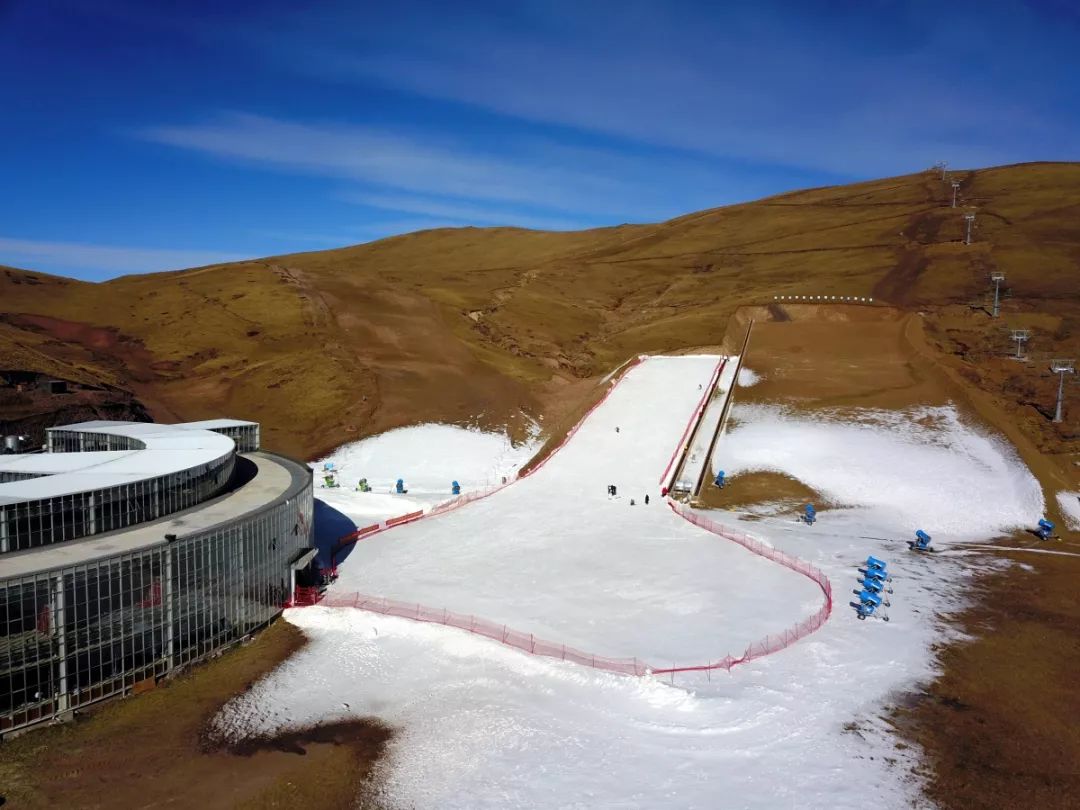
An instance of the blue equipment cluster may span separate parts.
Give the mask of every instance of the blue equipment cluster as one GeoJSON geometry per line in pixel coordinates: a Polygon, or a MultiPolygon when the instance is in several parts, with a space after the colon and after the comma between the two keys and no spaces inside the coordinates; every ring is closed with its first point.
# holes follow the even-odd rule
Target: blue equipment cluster
{"type": "Polygon", "coordinates": [[[807,525],[813,525],[816,521],[816,510],[813,504],[806,504],[803,519],[807,525]]]}
{"type": "Polygon", "coordinates": [[[872,556],[867,557],[863,567],[859,569],[860,575],[858,586],[853,592],[858,598],[858,602],[849,603],[855,608],[857,617],[862,621],[870,617],[890,621],[885,609],[891,605],[887,595],[894,592],[889,584],[892,580],[887,570],[887,562],[872,556]]]}
{"type": "Polygon", "coordinates": [[[451,490],[453,495],[459,495],[461,491],[460,483],[456,480],[453,480],[451,486],[451,490]]]}
{"type": "Polygon", "coordinates": [[[1055,528],[1055,524],[1047,519],[1043,518],[1038,522],[1038,527],[1034,534],[1044,541],[1050,538],[1055,528]]]}
{"type": "Polygon", "coordinates": [[[403,479],[399,478],[396,482],[395,487],[395,494],[404,494],[408,491],[404,487],[404,483],[403,479]]]}
{"type": "Polygon", "coordinates": [[[723,470],[719,470],[714,481],[714,485],[719,488],[723,488],[726,482],[725,479],[725,473],[723,470]]]}

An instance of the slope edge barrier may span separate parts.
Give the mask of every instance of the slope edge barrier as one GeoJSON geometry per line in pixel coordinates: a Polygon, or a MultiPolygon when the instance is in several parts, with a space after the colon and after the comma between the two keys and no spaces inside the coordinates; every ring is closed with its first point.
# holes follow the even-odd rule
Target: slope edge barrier
{"type": "Polygon", "coordinates": [[[697,666],[654,669],[655,674],[694,671],[722,668],[730,670],[731,666],[739,664],[777,652],[788,647],[819,629],[831,615],[833,604],[831,583],[822,571],[811,564],[742,533],[723,526],[706,517],[668,499],[667,503],[676,515],[706,531],[739,544],[751,552],[782,565],[810,579],[820,587],[825,598],[821,608],[814,614],[779,634],[766,636],[764,640],[752,643],[739,658],[729,656],[719,662],[697,666]]]}
{"type": "MultiPolygon", "coordinates": [[[[529,654],[563,660],[605,671],[638,676],[726,670],[784,649],[819,629],[832,614],[832,585],[822,571],[807,562],[778,550],[747,535],[727,528],[668,499],[668,505],[676,515],[710,533],[737,543],[753,553],[780,564],[811,579],[820,587],[825,597],[825,603],[816,613],[783,632],[751,643],[740,656],[729,655],[704,664],[662,668],[650,666],[640,659],[599,656],[525,633],[472,615],[460,614],[448,610],[357,593],[327,594],[317,604],[328,607],[351,607],[381,614],[452,627],[491,639],[529,654]]],[[[568,443],[593,412],[603,404],[629,371],[643,360],[638,357],[625,367],[598,402],[593,405],[540,464],[505,484],[466,494],[434,506],[427,513],[412,513],[354,531],[340,540],[337,549],[397,526],[448,513],[468,504],[488,497],[539,470],[568,443]]],[[[701,407],[700,402],[687,425],[692,424],[701,407]]],[[[314,601],[299,606],[312,606],[314,601]]],[[[719,370],[726,359],[717,364],[719,370]]]]}
{"type": "Polygon", "coordinates": [[[705,409],[718,383],[721,374],[728,361],[728,357],[722,357],[718,362],[703,395],[691,414],[681,437],[674,449],[672,455],[659,480],[659,484],[665,491],[670,489],[674,484],[674,480],[682,466],[698,423],[704,414],[705,409]],[[672,473],[670,482],[665,485],[670,473],[672,473]],[[674,464],[678,456],[680,463],[674,464]]]}
{"type": "Polygon", "coordinates": [[[534,474],[545,466],[570,440],[587,420],[607,399],[629,372],[643,361],[644,356],[638,355],[625,363],[609,378],[610,384],[608,389],[598,401],[589,408],[578,422],[570,428],[560,442],[535,466],[505,483],[467,493],[437,504],[424,513],[414,513],[389,519],[381,523],[359,528],[338,539],[331,555],[331,564],[335,562],[339,551],[361,539],[372,537],[398,525],[448,513],[471,503],[491,496],[516,482],[534,474]]]}

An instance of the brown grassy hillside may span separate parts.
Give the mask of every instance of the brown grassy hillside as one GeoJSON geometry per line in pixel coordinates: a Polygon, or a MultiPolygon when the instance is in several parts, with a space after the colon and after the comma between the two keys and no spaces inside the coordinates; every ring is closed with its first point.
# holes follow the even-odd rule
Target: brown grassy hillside
{"type": "MultiPolygon", "coordinates": [[[[556,416],[580,396],[581,383],[634,353],[719,344],[736,308],[798,293],[867,295],[907,308],[930,308],[932,336],[944,350],[968,358],[981,385],[1021,407],[1046,395],[1044,378],[1008,382],[1016,368],[993,368],[1001,324],[967,307],[985,292],[990,270],[1006,271],[1012,292],[1006,315],[1041,317],[1032,349],[1058,354],[1080,354],[1080,164],[1033,164],[957,173],[965,203],[978,208],[976,245],[962,246],[962,211],[948,207],[949,187],[931,172],[848,186],[808,190],[689,215],[668,222],[565,233],[466,228],[425,231],[353,247],[93,283],[0,268],[0,369],[27,368],[67,379],[93,381],[129,392],[159,418],[198,418],[223,414],[263,421],[268,445],[306,458],[351,438],[425,418],[520,427],[519,412],[556,416]]],[[[1045,444],[1070,439],[1047,425],[1035,412],[1031,422],[1045,444]]]]}

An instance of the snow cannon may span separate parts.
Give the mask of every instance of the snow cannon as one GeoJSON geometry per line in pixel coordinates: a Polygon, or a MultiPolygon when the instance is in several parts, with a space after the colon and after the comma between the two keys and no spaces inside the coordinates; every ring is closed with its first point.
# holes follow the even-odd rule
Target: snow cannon
{"type": "Polygon", "coordinates": [[[804,519],[807,525],[813,525],[816,520],[816,510],[813,504],[806,504],[805,508],[804,519]]]}
{"type": "Polygon", "coordinates": [[[867,557],[865,565],[869,569],[878,569],[885,571],[887,567],[887,562],[872,556],[867,557]]]}
{"type": "Polygon", "coordinates": [[[875,594],[880,594],[885,588],[884,583],[881,581],[868,576],[858,581],[858,583],[865,590],[875,594]]]}
{"type": "Polygon", "coordinates": [[[921,529],[915,532],[916,540],[911,545],[911,549],[917,551],[929,551],[932,538],[921,529]]]}
{"type": "Polygon", "coordinates": [[[399,478],[396,482],[395,487],[395,494],[404,494],[408,491],[404,487],[403,479],[399,478]]]}
{"type": "Polygon", "coordinates": [[[722,470],[717,473],[715,478],[714,485],[718,488],[723,488],[725,485],[725,472],[722,470]]]}
{"type": "MultiPolygon", "coordinates": [[[[876,613],[877,605],[870,603],[861,603],[851,603],[856,609],[858,619],[863,620],[867,618],[874,618],[876,613]]],[[[884,621],[888,622],[889,618],[885,613],[879,617],[884,621]]]]}
{"type": "Polygon", "coordinates": [[[857,588],[851,592],[860,598],[859,605],[871,605],[874,609],[883,605],[887,607],[891,604],[882,591],[877,591],[866,588],[857,588]],[[870,597],[874,597],[873,601],[870,597]]]}
{"type": "Polygon", "coordinates": [[[882,598],[876,594],[864,589],[857,593],[861,604],[871,606],[874,608],[880,607],[882,603],[882,598]]]}
{"type": "Polygon", "coordinates": [[[453,495],[460,495],[461,489],[459,482],[457,480],[453,480],[451,486],[451,490],[453,495]]]}
{"type": "Polygon", "coordinates": [[[1037,529],[1035,533],[1041,540],[1046,540],[1050,538],[1055,527],[1055,524],[1047,519],[1044,518],[1039,521],[1037,529]]]}
{"type": "Polygon", "coordinates": [[[888,581],[892,578],[885,569],[875,568],[867,568],[864,573],[864,578],[882,582],[888,581]]]}
{"type": "Polygon", "coordinates": [[[371,488],[366,478],[361,478],[358,483],[356,489],[358,491],[364,493],[370,492],[371,488]]]}

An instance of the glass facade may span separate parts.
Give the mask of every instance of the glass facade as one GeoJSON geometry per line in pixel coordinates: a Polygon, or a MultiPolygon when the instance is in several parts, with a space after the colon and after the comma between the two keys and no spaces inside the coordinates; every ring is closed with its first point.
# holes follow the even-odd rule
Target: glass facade
{"type": "MultiPolygon", "coordinates": [[[[229,452],[214,461],[160,477],[143,479],[128,484],[67,495],[0,506],[0,552],[15,551],[66,541],[123,528],[170,514],[196,505],[220,492],[231,479],[235,464],[235,452],[229,452]]],[[[104,434],[77,434],[98,438],[127,438],[122,436],[109,437],[104,434]]]]}
{"type": "Polygon", "coordinates": [[[46,431],[47,441],[47,451],[51,453],[70,452],[115,451],[145,449],[145,443],[138,439],[132,437],[101,432],[70,430],[53,428],[46,431]]]}
{"type": "MultiPolygon", "coordinates": [[[[138,689],[170,671],[200,659],[248,635],[277,615],[290,595],[293,563],[310,548],[313,504],[310,468],[291,460],[265,454],[291,471],[291,482],[285,493],[256,511],[171,542],[74,566],[0,580],[0,733],[55,717],[92,702],[138,689]]],[[[94,505],[99,522],[116,506],[121,526],[150,519],[145,505],[166,496],[167,487],[138,492],[110,492],[107,512],[94,505]],[[130,513],[136,508],[123,505],[127,498],[143,503],[136,521],[130,513]]],[[[184,508],[177,493],[159,515],[184,508]]],[[[58,513],[86,516],[86,503],[58,513]]],[[[178,489],[203,480],[197,474],[173,488],[178,489]]]]}
{"type": "Polygon", "coordinates": [[[258,423],[248,423],[234,426],[208,428],[214,432],[224,435],[234,440],[239,453],[254,452],[260,449],[260,427],[258,423]]]}

